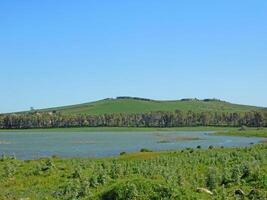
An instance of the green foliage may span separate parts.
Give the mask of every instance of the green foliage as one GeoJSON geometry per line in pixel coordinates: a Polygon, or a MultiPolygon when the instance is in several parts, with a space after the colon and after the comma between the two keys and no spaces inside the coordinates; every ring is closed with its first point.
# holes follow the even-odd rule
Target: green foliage
{"type": "Polygon", "coordinates": [[[202,126],[233,127],[244,125],[251,127],[267,127],[267,111],[257,111],[241,113],[227,113],[207,111],[204,112],[180,111],[171,112],[161,111],[156,112],[152,112],[141,114],[117,113],[99,115],[85,114],[77,114],[69,115],[58,113],[29,113],[0,115],[0,129],[10,129],[43,128],[57,128],[90,127],[149,127],[153,128],[190,127],[202,126]]]}
{"type": "Polygon", "coordinates": [[[98,181],[98,177],[96,175],[92,175],[89,180],[89,183],[90,187],[97,188],[98,184],[99,185],[98,181]]]}
{"type": "Polygon", "coordinates": [[[213,126],[223,126],[238,127],[242,126],[255,127],[267,127],[267,111],[261,108],[246,106],[231,104],[226,102],[215,100],[202,101],[198,100],[180,101],[157,101],[132,98],[123,98],[121,99],[109,99],[87,104],[42,110],[36,110],[33,112],[25,112],[0,115],[0,129],[42,128],[82,127],[158,127],[213,126]]]}
{"type": "Polygon", "coordinates": [[[206,176],[206,185],[210,190],[214,190],[217,186],[217,183],[218,175],[216,170],[212,168],[213,169],[209,169],[206,176]]]}
{"type": "Polygon", "coordinates": [[[13,177],[15,175],[17,168],[17,164],[15,156],[7,156],[3,154],[1,157],[0,162],[0,167],[1,165],[3,170],[2,177],[9,178],[13,177]]]}
{"type": "Polygon", "coordinates": [[[122,155],[126,155],[128,153],[124,152],[122,152],[120,153],[121,157],[122,155]]]}
{"type": "Polygon", "coordinates": [[[174,198],[174,191],[170,186],[166,186],[166,184],[156,181],[143,179],[141,178],[139,179],[135,179],[124,181],[121,182],[111,186],[112,187],[102,194],[101,199],[104,200],[157,200],[170,199],[174,198]]]}
{"type": "Polygon", "coordinates": [[[248,163],[244,163],[242,166],[241,171],[242,175],[241,178],[248,178],[251,174],[251,168],[249,164],[248,163]]]}
{"type": "Polygon", "coordinates": [[[215,146],[211,145],[207,148],[209,149],[213,149],[214,147],[215,146]]]}
{"type": "Polygon", "coordinates": [[[73,179],[62,185],[60,186],[57,192],[54,193],[53,196],[60,199],[69,200],[78,199],[88,196],[86,197],[90,197],[92,195],[89,189],[89,187],[88,183],[78,179],[73,179]]]}
{"type": "Polygon", "coordinates": [[[235,184],[238,184],[240,180],[241,174],[239,165],[235,165],[234,167],[233,165],[232,172],[231,178],[232,180],[235,184]]]}
{"type": "Polygon", "coordinates": [[[53,169],[54,167],[55,169],[55,166],[52,160],[50,159],[48,159],[45,163],[41,170],[44,171],[48,171],[53,169]]]}
{"type": "Polygon", "coordinates": [[[89,200],[157,200],[226,199],[237,199],[241,196],[234,193],[241,190],[245,199],[266,199],[267,177],[267,146],[264,144],[242,148],[213,148],[212,150],[198,149],[184,149],[183,151],[163,152],[153,152],[129,154],[113,158],[94,159],[86,158],[70,158],[64,159],[58,158],[44,159],[29,161],[16,160],[5,156],[0,162],[0,199],[17,199],[28,198],[32,200],[47,199],[61,199],[70,200],[74,199],[89,200]],[[211,191],[212,194],[198,191],[197,188],[203,188],[211,191]]]}
{"type": "Polygon", "coordinates": [[[3,176],[8,178],[12,177],[15,173],[16,172],[16,168],[12,162],[6,162],[4,166],[3,165],[3,169],[4,173],[3,176]]]}
{"type": "Polygon", "coordinates": [[[232,181],[231,178],[231,174],[229,169],[228,168],[224,168],[222,174],[221,181],[221,185],[226,186],[227,187],[229,183],[233,182],[232,181]]]}
{"type": "Polygon", "coordinates": [[[152,152],[152,150],[145,148],[143,148],[139,151],[142,152],[152,152]]]}

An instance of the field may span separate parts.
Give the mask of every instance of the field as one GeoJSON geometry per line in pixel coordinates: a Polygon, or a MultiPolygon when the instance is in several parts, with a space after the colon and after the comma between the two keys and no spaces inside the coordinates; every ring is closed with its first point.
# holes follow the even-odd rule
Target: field
{"type": "Polygon", "coordinates": [[[154,111],[176,111],[174,110],[200,112],[204,111],[221,112],[243,112],[257,110],[262,108],[251,106],[232,104],[224,101],[214,100],[207,101],[199,100],[188,100],[166,101],[144,100],[129,98],[124,99],[107,99],[89,103],[80,104],[69,106],[59,107],[47,109],[37,110],[38,111],[59,111],[64,114],[91,114],[95,115],[117,113],[123,113],[132,114],[146,113],[154,111]]]}
{"type": "Polygon", "coordinates": [[[267,199],[267,145],[263,144],[245,148],[227,149],[210,147],[209,149],[203,151],[200,147],[196,149],[186,149],[174,152],[143,152],[131,154],[123,153],[120,157],[98,159],[82,158],[70,158],[64,159],[55,157],[31,161],[22,161],[11,158],[2,157],[0,161],[0,199],[6,200],[19,199],[77,199],[112,200],[136,200],[199,199],[267,199]]]}

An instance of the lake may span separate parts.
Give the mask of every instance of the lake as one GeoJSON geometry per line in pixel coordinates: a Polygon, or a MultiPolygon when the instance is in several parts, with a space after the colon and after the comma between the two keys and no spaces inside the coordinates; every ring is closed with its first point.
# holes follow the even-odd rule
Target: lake
{"type": "Polygon", "coordinates": [[[14,155],[19,159],[35,159],[55,155],[63,157],[104,157],[117,155],[121,152],[133,152],[140,151],[141,148],[147,148],[155,151],[166,150],[175,150],[190,147],[195,148],[200,144],[202,148],[206,148],[211,145],[215,146],[234,147],[248,146],[248,145],[260,143],[261,138],[251,137],[242,137],[218,136],[212,135],[212,132],[202,131],[197,132],[193,131],[163,132],[65,132],[28,132],[0,132],[0,154],[14,155]]]}

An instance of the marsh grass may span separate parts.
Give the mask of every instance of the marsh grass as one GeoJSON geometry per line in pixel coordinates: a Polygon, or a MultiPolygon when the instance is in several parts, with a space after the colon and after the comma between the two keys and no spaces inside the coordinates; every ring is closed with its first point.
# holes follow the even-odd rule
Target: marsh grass
{"type": "Polygon", "coordinates": [[[188,141],[197,140],[201,140],[201,138],[190,136],[176,136],[175,138],[165,137],[164,139],[164,137],[160,139],[157,143],[173,143],[183,141],[188,141]]]}
{"type": "Polygon", "coordinates": [[[241,129],[225,131],[218,131],[214,133],[215,135],[230,136],[235,136],[252,137],[258,137],[267,138],[267,128],[244,128],[246,129],[241,129]]]}

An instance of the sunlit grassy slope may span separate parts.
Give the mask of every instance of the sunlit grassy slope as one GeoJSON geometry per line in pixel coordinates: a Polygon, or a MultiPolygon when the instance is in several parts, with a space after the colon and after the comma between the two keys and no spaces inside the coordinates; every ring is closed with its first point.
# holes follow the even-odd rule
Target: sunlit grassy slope
{"type": "Polygon", "coordinates": [[[243,112],[261,109],[258,107],[241,105],[229,103],[224,101],[214,100],[205,101],[199,100],[184,100],[168,101],[144,100],[128,98],[126,99],[107,99],[94,102],[74,105],[68,106],[45,109],[39,111],[50,111],[55,110],[65,114],[92,114],[96,115],[100,114],[121,113],[145,113],[155,111],[176,111],[174,110],[188,111],[190,110],[196,112],[208,111],[225,112],[243,112]]]}

